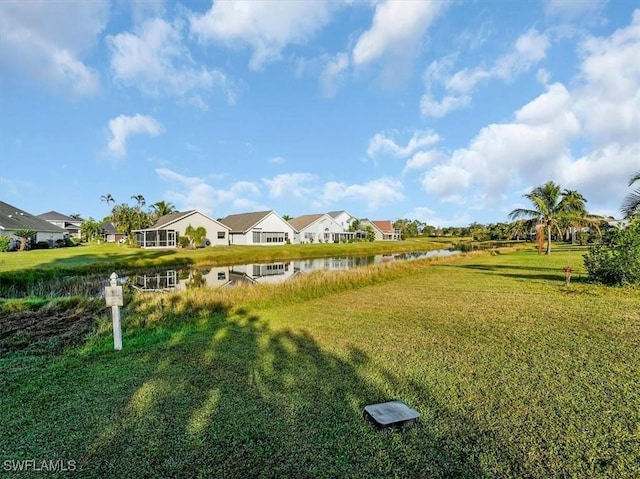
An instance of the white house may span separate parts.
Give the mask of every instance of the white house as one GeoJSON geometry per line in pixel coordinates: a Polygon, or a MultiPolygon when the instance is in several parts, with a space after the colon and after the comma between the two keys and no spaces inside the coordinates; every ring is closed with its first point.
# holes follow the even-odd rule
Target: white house
{"type": "Polygon", "coordinates": [[[55,241],[62,240],[67,236],[67,232],[61,228],[50,223],[38,217],[7,203],[0,201],[0,236],[6,236],[13,240],[17,243],[22,240],[13,233],[19,230],[31,230],[35,231],[35,235],[33,239],[36,242],[48,242],[50,246],[54,245],[55,241]]]}
{"type": "Polygon", "coordinates": [[[218,221],[196,210],[189,211],[174,213],[163,216],[157,220],[155,224],[148,228],[135,231],[136,239],[137,244],[144,248],[174,248],[177,246],[179,237],[185,235],[186,230],[190,225],[194,228],[203,227],[206,231],[206,235],[203,246],[229,246],[230,228],[218,221]]]}
{"type": "Polygon", "coordinates": [[[357,218],[344,210],[339,211],[334,211],[326,213],[333,218],[338,224],[340,224],[344,231],[349,231],[353,223],[357,218]]]}
{"type": "Polygon", "coordinates": [[[274,211],[266,211],[229,215],[219,221],[230,229],[230,244],[237,245],[280,245],[289,243],[293,241],[294,233],[294,228],[285,220],[274,211]]]}
{"type": "Polygon", "coordinates": [[[328,214],[311,214],[297,217],[289,220],[289,224],[296,230],[294,240],[297,243],[336,243],[346,241],[354,237],[354,233],[347,230],[332,217],[328,214]]]}
{"type": "Polygon", "coordinates": [[[367,219],[360,220],[361,229],[367,226],[371,226],[375,234],[375,241],[387,241],[391,240],[393,241],[401,239],[401,232],[393,227],[391,220],[371,221],[367,219]]]}
{"type": "Polygon", "coordinates": [[[54,211],[50,211],[36,216],[46,221],[65,230],[70,237],[81,238],[80,228],[84,220],[81,218],[76,218],[54,211]]]}

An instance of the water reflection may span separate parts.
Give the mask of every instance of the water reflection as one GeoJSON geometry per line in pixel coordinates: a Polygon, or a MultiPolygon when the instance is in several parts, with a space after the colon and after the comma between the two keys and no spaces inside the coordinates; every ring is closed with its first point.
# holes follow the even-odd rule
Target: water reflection
{"type": "Polygon", "coordinates": [[[139,273],[129,277],[130,282],[135,289],[143,291],[183,291],[189,288],[206,286],[211,288],[230,287],[236,284],[244,283],[255,284],[274,284],[284,282],[298,275],[320,270],[336,271],[344,270],[396,261],[406,261],[432,257],[448,256],[459,252],[447,250],[434,250],[427,252],[400,253],[360,257],[330,258],[321,258],[300,260],[284,262],[258,263],[229,266],[219,266],[206,269],[173,269],[139,273]]]}

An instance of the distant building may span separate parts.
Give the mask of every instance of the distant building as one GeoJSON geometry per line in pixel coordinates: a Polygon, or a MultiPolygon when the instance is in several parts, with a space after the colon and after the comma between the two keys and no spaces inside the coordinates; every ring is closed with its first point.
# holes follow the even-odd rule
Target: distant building
{"type": "Polygon", "coordinates": [[[55,211],[51,211],[36,216],[46,221],[65,230],[70,237],[79,238],[81,237],[80,229],[84,220],[81,218],[74,218],[55,211]]]}
{"type": "Polygon", "coordinates": [[[47,221],[7,203],[0,201],[0,236],[7,236],[15,242],[21,241],[19,237],[14,234],[17,230],[32,230],[36,232],[34,239],[35,242],[48,242],[50,246],[53,246],[57,240],[62,240],[68,235],[66,231],[59,227],[47,221]]]}

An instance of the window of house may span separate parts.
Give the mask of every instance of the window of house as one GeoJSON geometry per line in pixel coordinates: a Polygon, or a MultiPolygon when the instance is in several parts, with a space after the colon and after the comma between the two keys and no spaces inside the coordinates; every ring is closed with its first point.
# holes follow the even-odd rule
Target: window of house
{"type": "Polygon", "coordinates": [[[225,231],[218,231],[217,234],[217,238],[220,239],[224,239],[225,237],[225,231]]]}

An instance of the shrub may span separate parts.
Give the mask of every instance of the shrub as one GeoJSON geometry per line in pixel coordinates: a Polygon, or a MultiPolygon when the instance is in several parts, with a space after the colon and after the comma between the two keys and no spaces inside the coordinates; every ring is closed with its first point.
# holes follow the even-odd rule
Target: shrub
{"type": "Polygon", "coordinates": [[[636,220],[624,229],[614,229],[609,232],[604,244],[593,245],[584,256],[584,265],[591,280],[611,285],[640,283],[640,220],[636,220]]]}
{"type": "Polygon", "coordinates": [[[7,252],[10,250],[11,246],[11,240],[9,237],[5,236],[0,236],[0,252],[7,252]]]}

